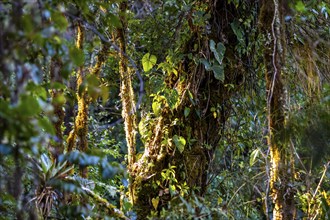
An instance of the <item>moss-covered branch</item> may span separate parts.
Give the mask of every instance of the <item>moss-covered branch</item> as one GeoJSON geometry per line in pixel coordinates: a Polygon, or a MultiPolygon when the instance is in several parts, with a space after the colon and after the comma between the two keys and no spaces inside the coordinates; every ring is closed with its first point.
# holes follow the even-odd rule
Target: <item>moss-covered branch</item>
{"type": "MultiPolygon", "coordinates": [[[[120,84],[120,93],[122,105],[122,116],[124,120],[125,132],[126,136],[126,140],[128,148],[128,167],[131,171],[132,166],[135,162],[136,150],[135,146],[136,140],[137,129],[135,111],[135,105],[131,74],[132,70],[128,66],[128,60],[126,56],[126,43],[125,28],[127,27],[127,23],[125,15],[125,12],[127,8],[127,3],[128,2],[124,1],[120,3],[119,9],[120,13],[120,19],[123,27],[116,29],[116,38],[118,41],[119,48],[121,52],[119,55],[119,62],[120,84]]],[[[130,193],[131,201],[133,202],[132,196],[133,192],[130,183],[130,193]]]]}
{"type": "Polygon", "coordinates": [[[114,217],[119,219],[123,219],[128,220],[129,218],[124,215],[124,213],[119,210],[113,205],[110,203],[105,199],[100,196],[91,190],[85,187],[82,187],[82,188],[86,194],[92,198],[98,203],[105,207],[109,212],[110,215],[114,217]]]}

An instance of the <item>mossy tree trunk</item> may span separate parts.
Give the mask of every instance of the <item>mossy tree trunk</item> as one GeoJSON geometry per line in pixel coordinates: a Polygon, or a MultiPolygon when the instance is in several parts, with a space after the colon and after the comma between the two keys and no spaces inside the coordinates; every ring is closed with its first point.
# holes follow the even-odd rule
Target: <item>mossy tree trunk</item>
{"type": "MultiPolygon", "coordinates": [[[[133,89],[132,82],[133,71],[128,65],[128,60],[126,52],[126,37],[127,21],[125,13],[127,9],[127,1],[122,1],[119,6],[119,16],[121,23],[121,27],[116,29],[114,39],[117,39],[119,50],[119,62],[120,84],[120,94],[122,105],[122,116],[124,120],[124,126],[126,138],[126,142],[128,150],[128,160],[127,162],[129,172],[135,162],[136,150],[136,133],[137,135],[136,117],[135,113],[136,113],[133,89]]],[[[134,202],[134,192],[133,194],[132,184],[130,184],[129,189],[130,199],[133,204],[134,202]]],[[[134,179],[131,179],[130,183],[134,182],[134,179]]],[[[135,178],[132,175],[131,178],[135,178]]]]}
{"type": "MultiPolygon", "coordinates": [[[[102,44],[102,47],[97,55],[95,63],[93,67],[88,70],[85,69],[83,64],[78,68],[77,73],[77,79],[76,84],[77,94],[78,112],[74,123],[74,127],[69,134],[67,141],[67,151],[70,152],[76,148],[76,139],[78,139],[77,149],[82,152],[86,152],[88,148],[88,141],[87,137],[88,131],[88,107],[90,102],[90,98],[84,84],[87,76],[87,71],[91,75],[98,77],[103,65],[106,61],[109,49],[109,45],[105,44],[102,44]]],[[[76,47],[83,53],[84,34],[84,30],[82,24],[78,22],[77,25],[76,43],[76,47]]],[[[87,167],[81,167],[81,176],[85,178],[87,177],[88,171],[87,167]]]]}
{"type": "Polygon", "coordinates": [[[268,43],[264,49],[264,57],[267,95],[268,127],[268,143],[270,151],[270,172],[269,183],[270,193],[273,203],[273,220],[290,219],[295,219],[295,212],[294,191],[290,186],[294,173],[290,158],[290,149],[285,142],[284,134],[285,118],[284,106],[285,102],[283,78],[283,71],[284,61],[283,56],[285,53],[285,42],[283,39],[284,28],[283,15],[283,7],[285,3],[281,0],[264,0],[261,2],[260,21],[261,30],[268,39],[269,45],[268,43]]]}
{"type": "Polygon", "coordinates": [[[233,3],[211,1],[207,3],[200,1],[195,4],[208,4],[206,11],[210,11],[211,17],[208,22],[211,26],[211,33],[205,36],[202,27],[194,25],[192,16],[187,16],[189,26],[191,34],[190,39],[182,44],[181,53],[186,54],[190,53],[199,58],[205,58],[209,60],[216,60],[210,48],[210,39],[217,43],[223,43],[226,48],[226,61],[223,80],[216,79],[212,71],[206,71],[203,64],[197,64],[186,55],[176,66],[178,73],[169,74],[165,80],[167,86],[167,90],[171,91],[175,90],[179,97],[177,106],[173,109],[168,105],[163,103],[160,113],[154,118],[151,127],[151,137],[146,141],[144,154],[134,165],[131,170],[134,203],[139,219],[144,219],[152,210],[159,211],[164,207],[166,208],[167,202],[177,194],[170,193],[173,187],[180,193],[178,186],[186,185],[189,191],[201,196],[206,192],[208,181],[208,168],[221,138],[221,131],[230,113],[230,99],[234,93],[238,92],[242,86],[242,80],[238,80],[243,77],[246,72],[241,64],[244,57],[237,59],[236,47],[238,43],[237,38],[230,25],[240,13],[233,3]],[[164,181],[161,172],[167,169],[174,169],[175,174],[178,184],[173,183],[172,187],[170,180],[164,181]],[[182,152],[175,146],[174,139],[178,137],[184,137],[186,144],[182,152]],[[235,90],[224,85],[229,84],[234,86],[235,90]],[[185,113],[187,108],[191,110],[189,114],[185,113]]]}
{"type": "MultiPolygon", "coordinates": [[[[77,116],[75,120],[75,131],[76,135],[78,138],[78,147],[79,151],[84,152],[87,150],[88,146],[87,133],[88,135],[88,108],[87,93],[85,89],[83,87],[83,83],[86,77],[86,71],[83,66],[78,67],[77,76],[77,88],[78,92],[77,93],[78,111],[77,116]]],[[[78,49],[82,51],[83,50],[84,34],[84,30],[81,23],[78,23],[77,28],[77,34],[76,45],[77,49],[78,49]]],[[[81,167],[81,175],[84,179],[85,178],[87,177],[88,173],[87,167],[81,167]]]]}

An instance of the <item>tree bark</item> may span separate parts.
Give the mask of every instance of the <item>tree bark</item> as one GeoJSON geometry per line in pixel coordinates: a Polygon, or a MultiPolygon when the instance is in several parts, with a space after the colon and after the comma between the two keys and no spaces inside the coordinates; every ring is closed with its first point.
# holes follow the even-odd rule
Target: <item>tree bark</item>
{"type": "MultiPolygon", "coordinates": [[[[87,134],[88,132],[88,113],[87,92],[83,86],[83,82],[85,78],[85,73],[83,65],[78,67],[77,74],[77,93],[78,111],[76,119],[75,117],[74,129],[70,133],[67,139],[68,152],[74,151],[76,139],[78,138],[78,147],[79,151],[84,152],[87,150],[88,146],[87,134]]],[[[78,21],[77,26],[76,45],[77,49],[81,50],[83,49],[84,35],[84,30],[81,23],[78,21]]],[[[80,171],[83,178],[87,178],[88,172],[87,167],[81,167],[80,171]]]]}
{"type": "Polygon", "coordinates": [[[264,56],[267,97],[268,125],[268,137],[267,141],[269,146],[270,154],[270,172],[269,183],[270,193],[273,203],[273,220],[290,219],[295,219],[294,191],[290,186],[294,172],[290,163],[290,149],[285,142],[283,130],[285,124],[284,99],[285,101],[284,88],[282,76],[282,68],[284,64],[283,54],[284,56],[285,43],[283,39],[283,31],[284,27],[283,18],[283,7],[285,2],[281,0],[263,0],[261,3],[260,18],[260,26],[261,30],[267,38],[270,43],[264,48],[264,56]]]}
{"type": "MultiPolygon", "coordinates": [[[[238,43],[237,39],[230,25],[239,13],[234,5],[225,1],[210,1],[206,10],[212,12],[209,21],[212,32],[206,36],[201,36],[202,31],[200,26],[194,24],[192,16],[188,16],[188,22],[191,33],[190,39],[182,44],[180,52],[184,54],[192,53],[196,57],[200,58],[215,59],[211,53],[209,43],[211,39],[217,43],[222,42],[226,48],[226,57],[232,64],[225,67],[225,77],[223,81],[216,79],[212,71],[206,71],[204,65],[197,64],[186,56],[176,64],[177,74],[171,73],[165,79],[167,91],[176,91],[179,97],[177,106],[173,110],[164,100],[159,114],[153,118],[148,127],[151,131],[151,136],[144,145],[145,149],[142,157],[133,166],[131,172],[134,181],[132,182],[134,205],[139,219],[144,219],[150,214],[151,210],[159,211],[167,206],[168,201],[179,193],[178,187],[174,195],[169,192],[170,185],[169,181],[163,181],[161,172],[174,167],[175,177],[178,183],[174,187],[185,183],[189,190],[197,195],[203,196],[207,189],[208,183],[208,169],[215,150],[221,138],[221,132],[230,113],[231,105],[228,101],[232,95],[240,89],[241,83],[238,79],[245,73],[243,68],[238,69],[240,61],[235,54],[235,48],[238,43]],[[173,141],[175,135],[183,137],[186,141],[186,145],[181,153],[173,141]],[[230,89],[224,85],[231,84],[235,86],[236,90],[230,89]],[[218,113],[215,117],[212,111],[213,107],[217,109],[218,113]],[[185,107],[190,108],[190,113],[185,115],[185,107]],[[152,202],[158,201],[156,206],[152,202]],[[173,123],[176,119],[178,123],[173,123]],[[222,25],[220,29],[218,24],[222,25]]],[[[204,4],[204,2],[197,2],[195,4],[204,4]]]]}
{"type": "MultiPolygon", "coordinates": [[[[126,140],[128,151],[128,159],[127,163],[129,172],[131,172],[132,167],[135,162],[136,148],[136,137],[137,131],[135,111],[135,105],[133,89],[132,82],[132,70],[128,66],[128,61],[126,53],[126,34],[127,22],[125,13],[127,9],[127,1],[122,1],[119,6],[119,15],[121,22],[122,27],[116,29],[115,38],[118,42],[119,50],[120,48],[119,57],[119,62],[120,84],[120,94],[122,105],[122,116],[124,120],[124,127],[126,136],[126,140]]],[[[134,205],[134,194],[131,182],[134,182],[134,179],[131,179],[129,188],[130,200],[134,205]]],[[[130,178],[134,178],[132,174],[130,178]]]]}

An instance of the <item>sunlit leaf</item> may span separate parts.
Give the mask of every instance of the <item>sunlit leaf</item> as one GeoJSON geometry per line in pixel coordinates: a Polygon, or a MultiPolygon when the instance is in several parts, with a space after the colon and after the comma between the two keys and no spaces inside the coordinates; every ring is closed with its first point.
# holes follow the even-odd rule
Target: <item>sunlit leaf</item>
{"type": "Polygon", "coordinates": [[[168,104],[169,105],[171,110],[175,109],[176,105],[179,100],[179,96],[177,91],[172,89],[170,90],[166,90],[165,94],[164,95],[168,104]]]}
{"type": "Polygon", "coordinates": [[[254,149],[256,150],[253,150],[250,156],[250,162],[249,160],[250,166],[253,166],[255,164],[256,160],[256,159],[258,156],[260,152],[260,150],[258,149],[254,149]]]}
{"type": "Polygon", "coordinates": [[[143,70],[146,72],[150,71],[157,62],[157,57],[154,55],[150,55],[150,53],[148,53],[144,55],[142,59],[143,70]]]}
{"type": "Polygon", "coordinates": [[[181,154],[183,152],[186,144],[186,140],[181,136],[175,135],[173,137],[173,141],[175,145],[181,154]]]}
{"type": "Polygon", "coordinates": [[[157,210],[159,202],[159,197],[155,197],[157,198],[152,198],[152,204],[155,210],[157,210]]]}
{"type": "Polygon", "coordinates": [[[161,103],[157,101],[154,101],[152,104],[152,108],[155,115],[158,116],[160,115],[161,109],[161,103]]]}
{"type": "Polygon", "coordinates": [[[306,8],[303,2],[302,1],[298,1],[295,6],[296,10],[300,12],[302,12],[306,11],[306,8]]]}
{"type": "Polygon", "coordinates": [[[62,105],[66,103],[66,99],[64,94],[60,93],[59,93],[54,97],[53,102],[53,103],[58,105],[62,105]]]}

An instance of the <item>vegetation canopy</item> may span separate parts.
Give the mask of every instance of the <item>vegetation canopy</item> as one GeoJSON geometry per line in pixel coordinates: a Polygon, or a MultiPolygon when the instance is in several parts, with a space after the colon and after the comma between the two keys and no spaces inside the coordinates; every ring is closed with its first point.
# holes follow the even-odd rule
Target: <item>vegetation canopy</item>
{"type": "Polygon", "coordinates": [[[0,6],[0,219],[271,219],[275,220],[300,219],[330,219],[330,41],[330,1],[300,0],[184,0],[78,0],[1,0],[0,6]]]}

